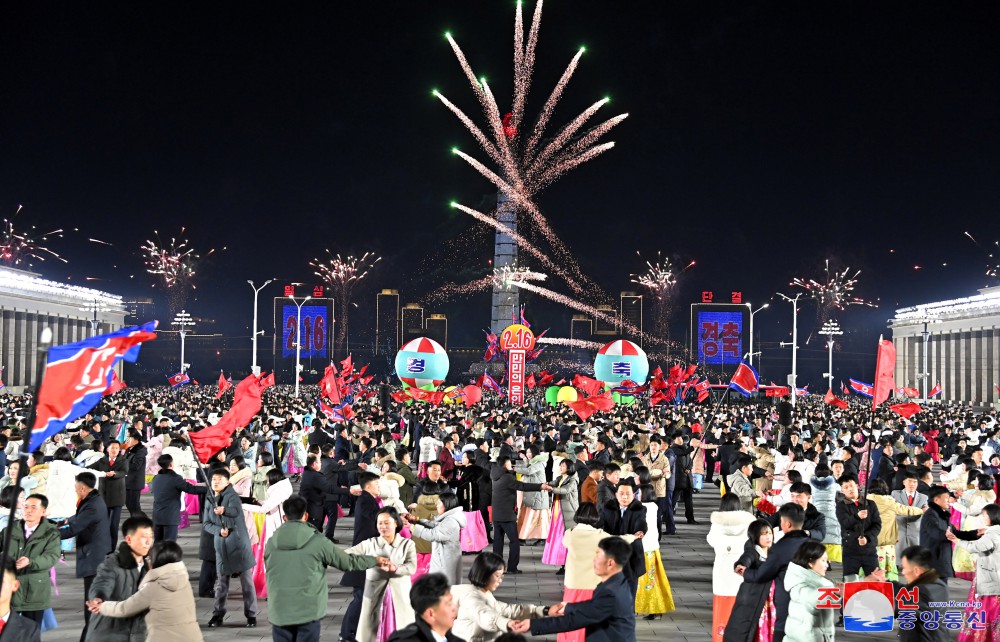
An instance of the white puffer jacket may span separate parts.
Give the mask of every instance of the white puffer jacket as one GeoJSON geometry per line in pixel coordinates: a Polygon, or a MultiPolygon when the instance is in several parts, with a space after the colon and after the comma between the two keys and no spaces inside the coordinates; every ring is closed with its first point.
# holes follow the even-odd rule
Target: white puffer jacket
{"type": "Polygon", "coordinates": [[[1000,595],[1000,525],[990,525],[980,539],[972,541],[957,540],[957,545],[976,555],[975,586],[975,593],[980,596],[993,596],[1000,595]]]}
{"type": "Polygon", "coordinates": [[[713,569],[713,594],[720,596],[736,596],[743,578],[734,572],[734,564],[743,553],[748,537],[748,527],[755,519],[752,513],[741,510],[735,511],[716,511],[711,514],[711,527],[706,539],[715,551],[715,559],[713,569]]]}

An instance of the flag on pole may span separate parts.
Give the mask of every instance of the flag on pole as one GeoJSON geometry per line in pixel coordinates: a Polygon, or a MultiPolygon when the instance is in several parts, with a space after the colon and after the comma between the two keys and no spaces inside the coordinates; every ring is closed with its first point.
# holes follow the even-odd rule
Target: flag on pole
{"type": "Polygon", "coordinates": [[[928,397],[936,397],[942,393],[942,388],[940,383],[938,383],[928,392],[928,397]]]}
{"type": "Polygon", "coordinates": [[[874,386],[851,378],[850,381],[850,387],[852,392],[869,398],[873,398],[873,390],[874,386]]]}
{"type": "Polygon", "coordinates": [[[745,362],[741,362],[734,373],[728,387],[747,397],[759,388],[759,378],[756,370],[745,362]]]}
{"type": "Polygon", "coordinates": [[[112,370],[112,374],[111,381],[108,388],[105,391],[102,396],[110,396],[126,388],[126,384],[119,379],[116,371],[112,370]]]}
{"type": "Polygon", "coordinates": [[[896,355],[895,347],[890,340],[884,340],[880,338],[879,344],[872,406],[873,410],[890,396],[895,387],[894,374],[896,355]]]}
{"type": "Polygon", "coordinates": [[[835,396],[832,390],[828,390],[824,399],[825,403],[841,409],[847,409],[849,404],[845,401],[835,396]]]}
{"type": "Polygon", "coordinates": [[[214,454],[231,445],[232,436],[235,431],[248,425],[255,415],[261,410],[262,404],[261,398],[263,390],[268,386],[266,377],[250,375],[238,384],[235,391],[233,404],[215,425],[188,434],[200,462],[205,462],[214,454]]]}
{"type": "Polygon", "coordinates": [[[39,445],[46,439],[63,430],[68,423],[86,414],[101,400],[103,393],[110,384],[114,367],[122,360],[136,362],[142,342],[155,339],[156,321],[152,321],[141,326],[123,328],[111,333],[91,337],[78,342],[49,348],[43,379],[36,402],[36,415],[31,434],[24,445],[24,450],[30,452],[33,445],[39,445]]]}
{"type": "Polygon", "coordinates": [[[808,389],[809,385],[804,386],[806,387],[800,388],[796,388],[796,396],[807,396],[810,394],[808,389]]]}
{"type": "Polygon", "coordinates": [[[897,389],[897,393],[904,395],[909,398],[913,398],[918,397],[920,393],[916,388],[908,387],[903,386],[897,389]]]}
{"type": "Polygon", "coordinates": [[[216,400],[222,397],[224,393],[233,387],[232,382],[225,377],[224,374],[220,372],[220,376],[218,382],[218,391],[216,395],[216,400]]]}
{"type": "Polygon", "coordinates": [[[182,372],[179,372],[169,377],[168,378],[168,383],[173,389],[177,389],[184,385],[188,384],[191,382],[190,378],[187,374],[182,372]]]}
{"type": "Polygon", "coordinates": [[[841,384],[841,388],[842,394],[847,395],[851,392],[847,385],[842,380],[841,384]]]}

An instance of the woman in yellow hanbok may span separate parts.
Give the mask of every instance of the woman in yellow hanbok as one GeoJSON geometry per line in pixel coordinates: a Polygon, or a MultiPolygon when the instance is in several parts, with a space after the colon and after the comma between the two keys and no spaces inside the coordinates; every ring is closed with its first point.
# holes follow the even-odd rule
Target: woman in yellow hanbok
{"type": "Polygon", "coordinates": [[[649,470],[643,465],[634,470],[639,480],[639,498],[646,511],[646,529],[642,540],[646,572],[638,578],[638,586],[635,604],[636,613],[644,616],[644,619],[652,620],[675,609],[671,588],[665,572],[659,548],[659,541],[657,525],[658,508],[649,470]]]}

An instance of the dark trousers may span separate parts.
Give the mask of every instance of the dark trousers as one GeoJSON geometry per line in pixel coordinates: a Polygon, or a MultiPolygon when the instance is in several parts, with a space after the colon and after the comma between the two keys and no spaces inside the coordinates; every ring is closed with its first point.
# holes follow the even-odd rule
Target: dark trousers
{"type": "Polygon", "coordinates": [[[676,505],[682,500],[684,504],[685,519],[689,522],[694,521],[693,494],[693,490],[691,486],[681,488],[675,488],[673,495],[673,503],[672,512],[676,513],[676,505]]]}
{"type": "MultiPolygon", "coordinates": [[[[85,623],[81,633],[80,642],[84,642],[87,636],[87,632],[91,615],[91,614],[85,603],[84,608],[84,613],[85,623]]],[[[85,602],[90,598],[88,598],[95,575],[83,577],[84,583],[84,602],[85,602]]]]}
{"type": "Polygon", "coordinates": [[[704,482],[709,483],[713,483],[714,466],[716,459],[711,454],[712,451],[706,449],[705,454],[705,473],[704,482]]]}
{"type": "Polygon", "coordinates": [[[492,523],[489,516],[489,507],[484,507],[478,510],[482,517],[485,527],[487,534],[488,540],[491,544],[493,541],[493,532],[492,523]]]}
{"type": "Polygon", "coordinates": [[[126,494],[125,505],[128,511],[130,517],[135,516],[141,512],[140,501],[141,493],[141,489],[136,490],[126,489],[125,494],[126,494]]]}
{"type": "Polygon", "coordinates": [[[122,506],[115,506],[113,507],[108,507],[108,514],[109,528],[112,545],[112,551],[116,550],[118,546],[118,541],[120,530],[121,515],[122,511],[122,506]]]}
{"type": "Polygon", "coordinates": [[[850,553],[844,552],[843,557],[843,572],[845,577],[851,575],[856,574],[863,569],[867,573],[871,573],[874,569],[878,567],[877,553],[873,550],[860,552],[854,551],[850,553]]]}
{"type": "Polygon", "coordinates": [[[21,611],[18,613],[22,616],[35,622],[40,626],[43,618],[44,611],[38,610],[40,611],[21,611]]]}
{"type": "Polygon", "coordinates": [[[214,590],[217,573],[215,560],[203,560],[201,566],[199,581],[199,597],[214,597],[214,590]]]}
{"type": "Polygon", "coordinates": [[[493,552],[497,555],[503,557],[504,538],[505,534],[510,540],[510,554],[508,560],[506,569],[508,572],[518,570],[518,566],[520,557],[520,546],[516,522],[494,522],[494,533],[493,552]]]}
{"type": "MultiPolygon", "coordinates": [[[[334,534],[338,519],[338,503],[334,502],[328,502],[324,504],[324,515],[327,521],[324,533],[326,537],[332,541],[335,536],[334,534]]],[[[318,530],[322,530],[322,524],[318,530]]]]}
{"type": "Polygon", "coordinates": [[[319,619],[314,621],[302,624],[286,626],[280,626],[272,625],[272,638],[274,642],[319,642],[321,629],[319,619]]]}
{"type": "Polygon", "coordinates": [[[154,525],[154,541],[176,541],[178,534],[178,525],[154,525]]]}
{"type": "Polygon", "coordinates": [[[359,623],[364,592],[364,586],[359,587],[353,587],[352,594],[352,600],[345,611],[341,628],[340,638],[351,641],[356,640],[357,630],[359,623]]]}
{"type": "Polygon", "coordinates": [[[676,533],[676,529],[673,512],[672,503],[670,496],[657,498],[656,502],[658,509],[658,520],[660,523],[658,530],[668,535],[676,533]],[[662,529],[659,528],[662,524],[662,529]]]}
{"type": "Polygon", "coordinates": [[[782,641],[784,637],[785,633],[786,632],[782,631],[775,630],[773,634],[772,642],[782,642],[782,641]]]}

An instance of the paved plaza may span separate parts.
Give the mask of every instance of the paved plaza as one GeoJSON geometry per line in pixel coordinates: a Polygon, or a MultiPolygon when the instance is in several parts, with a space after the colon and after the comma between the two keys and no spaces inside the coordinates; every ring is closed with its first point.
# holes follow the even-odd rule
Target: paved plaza
{"type": "MultiPolygon", "coordinates": [[[[678,535],[665,539],[661,550],[677,609],[655,621],[638,620],[637,637],[640,642],[671,640],[679,642],[705,642],[710,640],[712,594],[711,585],[713,554],[705,539],[708,529],[710,512],[717,507],[718,494],[707,489],[695,497],[696,518],[701,525],[678,524],[678,535]]],[[[497,595],[501,600],[549,604],[561,600],[563,578],[554,574],[555,568],[540,564],[542,545],[522,548],[522,575],[506,577],[497,595]]],[[[57,565],[59,595],[53,602],[60,628],[43,634],[43,641],[78,641],[83,621],[82,582],[74,577],[74,554],[68,554],[66,564],[57,565]]],[[[201,629],[206,641],[242,640],[271,640],[270,628],[267,622],[267,600],[261,600],[257,629],[245,629],[238,580],[231,583],[230,608],[223,627],[219,629],[201,629]]],[[[349,601],[350,591],[338,584],[342,572],[331,569],[328,576],[330,589],[328,614],[324,621],[323,640],[337,641],[342,614],[349,601]]],[[[199,527],[197,523],[181,531],[179,541],[184,549],[192,583],[196,588],[200,563],[197,557],[199,527]]],[[[853,634],[838,629],[837,641],[894,640],[896,634],[853,634]]],[[[969,588],[968,582],[952,579],[950,583],[952,600],[966,600],[969,588]]],[[[199,623],[205,624],[212,615],[212,599],[197,598],[199,623]]],[[[349,542],[353,519],[345,517],[338,525],[338,539],[349,542]]],[[[151,496],[143,494],[144,509],[151,509],[151,496]]],[[[835,564],[834,577],[839,577],[840,569],[835,564]]],[[[555,638],[530,638],[550,640],[555,638]]]]}

